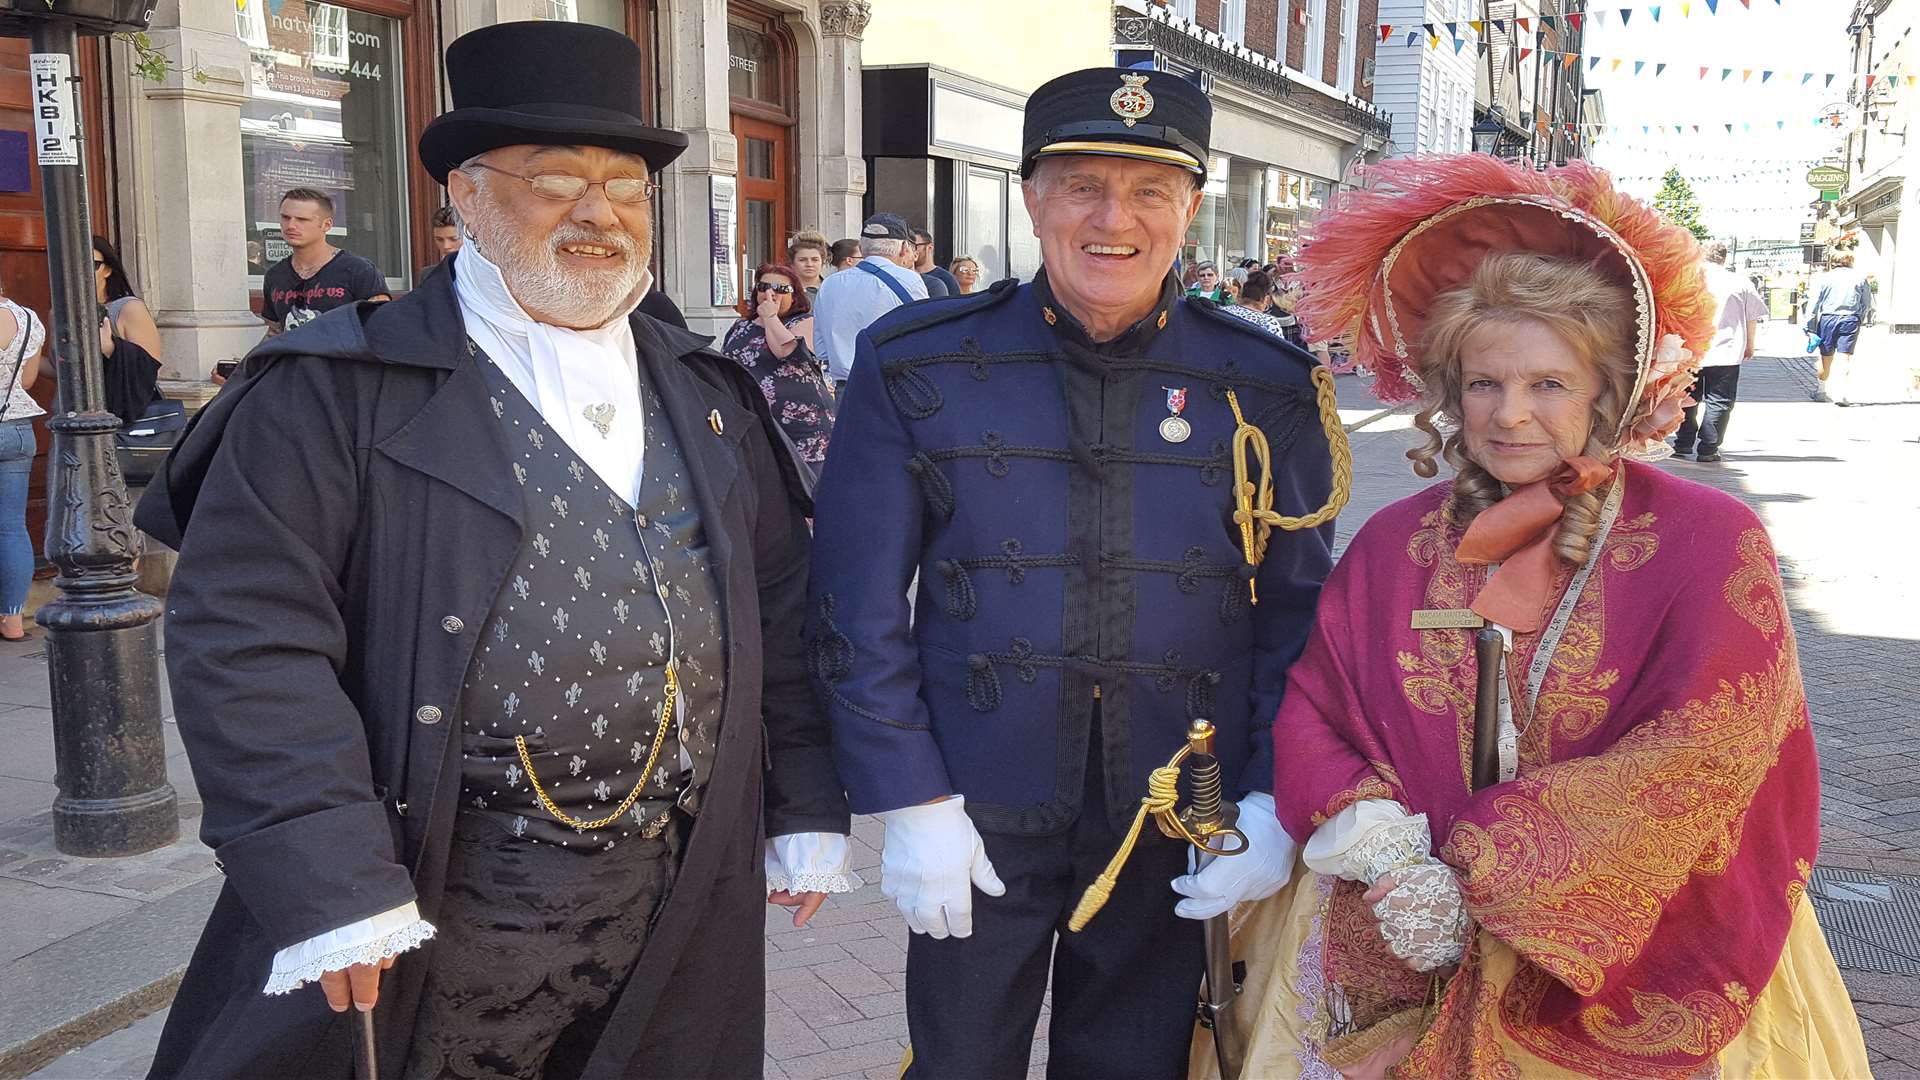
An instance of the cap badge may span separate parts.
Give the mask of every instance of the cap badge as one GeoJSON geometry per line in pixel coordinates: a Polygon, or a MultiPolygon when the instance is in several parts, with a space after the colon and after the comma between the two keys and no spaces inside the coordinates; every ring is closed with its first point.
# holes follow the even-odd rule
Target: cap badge
{"type": "Polygon", "coordinates": [[[1155,105],[1154,97],[1144,88],[1149,76],[1138,74],[1124,74],[1120,77],[1124,85],[1113,93],[1109,103],[1113,112],[1123,120],[1126,126],[1131,127],[1151,113],[1155,105]]]}

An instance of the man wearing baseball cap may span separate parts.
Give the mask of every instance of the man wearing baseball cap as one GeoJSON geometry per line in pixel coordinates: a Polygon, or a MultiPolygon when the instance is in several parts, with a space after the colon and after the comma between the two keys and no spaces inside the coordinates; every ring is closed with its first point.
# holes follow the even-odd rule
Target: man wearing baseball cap
{"type": "Polygon", "coordinates": [[[815,297],[816,339],[827,362],[827,371],[837,390],[844,387],[855,352],[858,335],[885,314],[901,305],[928,298],[925,283],[913,268],[917,258],[910,227],[900,215],[882,212],[869,217],[859,233],[861,259],[845,272],[830,276],[815,297]]]}
{"type": "Polygon", "coordinates": [[[1050,975],[1049,1076],[1184,1077],[1204,961],[1202,922],[1273,893],[1289,879],[1295,850],[1274,815],[1274,718],[1289,666],[1303,647],[1331,554],[1330,455],[1309,354],[1181,289],[1170,271],[1198,207],[1208,162],[1211,105],[1196,84],[1165,71],[1101,68],[1066,74],[1034,91],[1026,110],[1022,192],[1045,262],[1036,279],[889,313],[862,335],[818,491],[809,630],[816,678],[852,808],[884,819],[881,885],[912,929],[905,972],[912,1078],[1022,1078],[1050,975]],[[1202,719],[1215,727],[1212,751],[1247,845],[1194,871],[1188,845],[1151,826],[1126,843],[1150,780],[1202,719]],[[1083,924],[1075,909],[1117,850],[1127,852],[1098,916],[1083,924]]]}

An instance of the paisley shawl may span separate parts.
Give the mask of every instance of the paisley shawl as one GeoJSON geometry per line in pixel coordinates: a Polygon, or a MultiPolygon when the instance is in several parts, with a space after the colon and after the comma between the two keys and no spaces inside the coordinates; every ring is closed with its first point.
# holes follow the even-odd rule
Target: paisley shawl
{"type": "MultiPolygon", "coordinates": [[[[1721,493],[1631,461],[1622,466],[1623,507],[1548,668],[1537,702],[1525,701],[1525,680],[1540,634],[1518,634],[1508,670],[1520,745],[1517,779],[1473,793],[1469,788],[1475,663],[1468,630],[1411,630],[1414,609],[1465,608],[1487,573],[1453,559],[1460,533],[1443,522],[1446,483],[1392,505],[1367,522],[1328,581],[1308,649],[1293,669],[1276,725],[1276,798],[1283,823],[1303,844],[1319,824],[1360,799],[1392,798],[1429,817],[1439,856],[1458,871],[1478,939],[1442,996],[1433,1021],[1397,1074],[1441,1077],[1571,1074],[1616,1077],[1691,1077],[1738,1034],[1779,961],[1818,846],[1819,775],[1792,633],[1770,540],[1750,509],[1721,493]]],[[[1422,1003],[1423,992],[1370,943],[1364,907],[1334,903],[1328,910],[1326,972],[1377,1016],[1422,1003]]],[[[1572,576],[1563,568],[1546,601],[1557,606],[1572,576]]]]}

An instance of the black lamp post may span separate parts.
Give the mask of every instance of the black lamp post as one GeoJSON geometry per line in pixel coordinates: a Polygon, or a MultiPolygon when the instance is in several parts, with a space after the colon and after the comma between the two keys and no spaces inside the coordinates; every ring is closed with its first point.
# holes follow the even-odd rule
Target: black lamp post
{"type": "Polygon", "coordinates": [[[59,597],[38,611],[37,620],[46,630],[56,758],[55,841],[61,852],[95,858],[134,854],[166,845],[179,835],[176,793],[167,780],[159,703],[157,626],[162,604],[134,589],[140,540],[118,462],[114,437],[122,422],[105,408],[86,187],[83,121],[79,106],[78,35],[145,29],[152,14],[149,0],[0,0],[0,36],[30,37],[35,146],[41,174],[52,302],[50,323],[58,378],[48,479],[47,557],[57,568],[59,597]]]}
{"type": "Polygon", "coordinates": [[[1471,132],[1475,153],[1492,155],[1498,153],[1505,132],[1504,111],[1499,105],[1492,105],[1482,119],[1473,125],[1471,132]]]}

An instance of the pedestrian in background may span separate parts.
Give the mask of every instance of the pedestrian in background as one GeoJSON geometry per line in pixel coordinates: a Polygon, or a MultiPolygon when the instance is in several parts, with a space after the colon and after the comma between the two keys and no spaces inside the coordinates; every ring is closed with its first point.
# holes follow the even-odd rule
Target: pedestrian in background
{"type": "Polygon", "coordinates": [[[1216,264],[1210,261],[1197,263],[1192,270],[1191,284],[1188,290],[1189,295],[1208,299],[1218,303],[1224,304],[1229,302],[1227,290],[1223,283],[1216,264]]]}
{"type": "Polygon", "coordinates": [[[836,272],[850,268],[859,262],[862,257],[859,239],[848,238],[834,241],[829,250],[829,259],[832,272],[836,272]]]}
{"type": "Polygon", "coordinates": [[[1272,281],[1264,272],[1235,269],[1235,273],[1245,274],[1245,278],[1238,291],[1234,303],[1222,307],[1227,313],[1251,323],[1296,345],[1302,344],[1298,339],[1297,320],[1290,315],[1283,317],[1270,312],[1272,281]]]}
{"type": "Polygon", "coordinates": [[[443,258],[459,250],[462,244],[461,230],[456,208],[449,204],[436,209],[431,219],[433,243],[437,254],[443,258]]]}
{"type": "Polygon", "coordinates": [[[972,293],[978,285],[981,274],[980,264],[972,256],[960,255],[950,265],[949,270],[958,285],[956,295],[967,295],[972,293]]]}
{"type": "Polygon", "coordinates": [[[927,299],[926,282],[913,268],[918,258],[908,225],[898,214],[876,213],[862,226],[860,244],[861,257],[852,267],[852,272],[838,273],[827,280],[816,300],[817,320],[816,340],[836,392],[848,379],[858,335],[881,316],[902,304],[927,299]]]}
{"type": "Polygon", "coordinates": [[[1812,283],[1810,315],[1807,330],[1817,338],[1821,358],[1818,375],[1821,386],[1813,392],[1812,399],[1844,406],[1851,404],[1844,387],[1849,376],[1860,328],[1871,320],[1874,300],[1871,285],[1864,273],[1856,268],[1853,253],[1844,252],[1831,256],[1827,269],[1812,283]]]}
{"type": "Polygon", "coordinates": [[[261,316],[268,324],[269,337],[316,318],[322,312],[363,300],[389,299],[384,277],[371,261],[333,245],[327,240],[334,223],[335,204],[330,196],[312,188],[294,188],[285,193],[280,204],[281,233],[291,249],[290,256],[269,268],[264,278],[261,316]]]}
{"type": "Polygon", "coordinates": [[[934,242],[929,232],[922,228],[915,228],[911,236],[916,258],[914,268],[922,277],[926,285],[929,298],[960,295],[957,279],[947,270],[937,265],[934,255],[934,242]]]}
{"type": "Polygon", "coordinates": [[[38,449],[32,421],[46,412],[28,393],[41,371],[41,357],[46,337],[45,329],[35,312],[0,294],[0,384],[6,387],[0,400],[0,638],[13,643],[27,638],[22,616],[35,569],[33,549],[25,521],[32,467],[38,449]]]}
{"type": "Polygon", "coordinates": [[[1705,463],[1721,461],[1719,449],[1724,442],[1738,387],[1741,363],[1754,355],[1759,323],[1768,313],[1764,302],[1751,282],[1727,268],[1728,245],[1714,240],[1702,246],[1705,256],[1703,273],[1716,305],[1717,319],[1713,343],[1703,357],[1692,396],[1697,402],[1688,408],[1675,436],[1675,456],[1705,463]]]}
{"type": "Polygon", "coordinates": [[[815,327],[809,296],[799,287],[800,272],[786,264],[768,263],[758,267],[753,294],[742,306],[746,314],[734,323],[723,339],[722,352],[744,368],[756,381],[803,469],[816,473],[824,461],[834,419],[831,390],[813,350],[815,327]]]}
{"type": "Polygon", "coordinates": [[[799,275],[799,282],[808,298],[815,297],[826,276],[830,250],[826,236],[817,230],[807,229],[796,233],[789,242],[788,263],[799,275]]]}
{"type": "Polygon", "coordinates": [[[149,405],[160,398],[156,385],[162,361],[162,348],[158,329],[149,308],[135,294],[117,249],[102,237],[92,237],[92,254],[97,303],[101,306],[100,344],[103,357],[103,390],[106,407],[130,427],[142,419],[149,405]]]}

